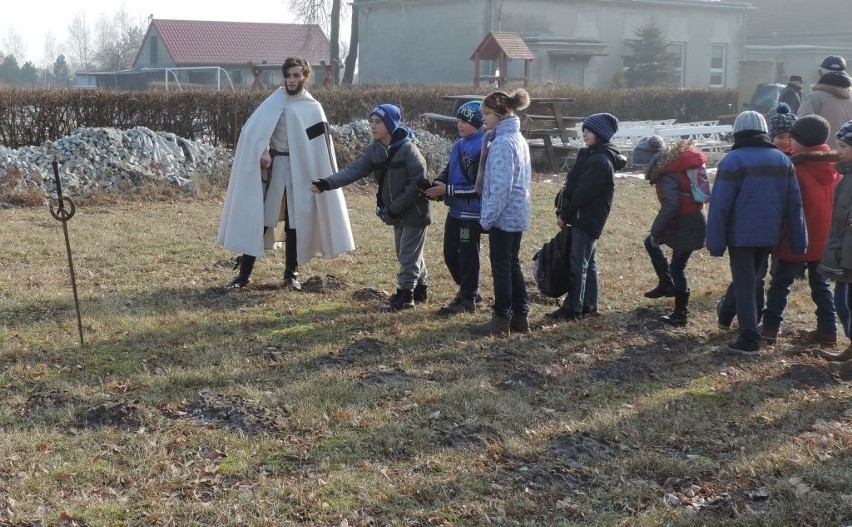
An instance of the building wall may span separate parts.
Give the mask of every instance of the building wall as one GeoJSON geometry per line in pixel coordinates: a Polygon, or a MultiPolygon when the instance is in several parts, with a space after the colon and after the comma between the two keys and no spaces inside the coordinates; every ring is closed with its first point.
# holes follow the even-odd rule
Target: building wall
{"type": "Polygon", "coordinates": [[[133,65],[133,69],[140,68],[151,68],[172,67],[175,65],[160,37],[156,29],[152,26],[144,41],[140,51],[133,65]],[[156,62],[152,62],[152,47],[156,47],[156,62]]]}
{"type": "MultiPolygon", "coordinates": [[[[686,42],[684,86],[705,87],[710,85],[710,56],[712,44],[724,44],[726,50],[725,87],[736,86],[739,61],[743,58],[745,9],[725,9],[711,3],[706,7],[683,6],[675,8],[669,3],[659,4],[588,0],[518,0],[507,2],[496,0],[361,0],[356,4],[359,8],[359,81],[366,84],[386,82],[420,83],[437,82],[458,83],[472,81],[474,65],[470,58],[475,48],[489,31],[511,31],[526,35],[598,39],[606,44],[603,56],[577,57],[574,64],[567,56],[555,60],[546,50],[538,49],[531,70],[534,80],[569,82],[574,79],[586,87],[605,88],[611,86],[614,76],[623,70],[623,56],[630,54],[623,41],[635,38],[634,30],[655,18],[667,31],[669,40],[686,42]]],[[[524,61],[512,61],[508,76],[522,76],[524,61]]]]}

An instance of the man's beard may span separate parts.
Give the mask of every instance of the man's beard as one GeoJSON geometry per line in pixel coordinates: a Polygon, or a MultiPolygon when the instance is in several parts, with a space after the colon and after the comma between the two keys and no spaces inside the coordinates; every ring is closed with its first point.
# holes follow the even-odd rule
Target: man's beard
{"type": "Polygon", "coordinates": [[[285,83],[285,89],[289,96],[290,95],[296,95],[300,93],[304,90],[305,86],[305,81],[303,80],[301,81],[300,81],[295,90],[291,90],[285,83]]]}

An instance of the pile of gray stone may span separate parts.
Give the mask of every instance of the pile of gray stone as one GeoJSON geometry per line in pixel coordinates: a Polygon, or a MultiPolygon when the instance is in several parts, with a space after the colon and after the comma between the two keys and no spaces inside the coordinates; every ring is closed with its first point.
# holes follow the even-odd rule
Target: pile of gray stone
{"type": "MultiPolygon", "coordinates": [[[[192,191],[199,180],[208,180],[216,184],[227,181],[234,152],[227,148],[214,146],[203,141],[188,140],[167,132],[155,132],[142,126],[127,130],[120,130],[113,128],[81,128],[71,135],[39,145],[12,149],[0,146],[0,187],[6,195],[39,191],[49,198],[56,195],[52,163],[57,161],[64,194],[76,196],[94,192],[121,192],[149,183],[168,184],[192,191]]],[[[332,134],[339,166],[343,167],[354,160],[372,140],[368,122],[362,120],[339,126],[332,125],[332,134]]],[[[415,130],[416,142],[427,161],[431,178],[437,175],[446,164],[451,146],[451,141],[423,130],[415,130]]]]}

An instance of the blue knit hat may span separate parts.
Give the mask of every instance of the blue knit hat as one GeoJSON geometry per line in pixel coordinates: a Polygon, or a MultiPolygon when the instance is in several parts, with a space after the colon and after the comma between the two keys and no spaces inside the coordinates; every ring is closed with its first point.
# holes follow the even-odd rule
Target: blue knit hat
{"type": "Polygon", "coordinates": [[[744,111],[736,117],[733,127],[733,132],[736,133],[748,131],[755,131],[768,134],[768,130],[766,122],[762,114],[754,111],[744,111]]]}
{"type": "Polygon", "coordinates": [[[793,125],[797,121],[797,116],[792,112],[790,107],[785,103],[779,103],[776,109],[776,113],[771,116],[769,122],[769,130],[770,140],[786,132],[789,132],[793,125]]]}
{"type": "Polygon", "coordinates": [[[481,128],[483,124],[483,118],[481,110],[481,101],[470,101],[459,107],[456,116],[457,118],[470,124],[476,128],[481,128]]]}
{"type": "Polygon", "coordinates": [[[607,113],[597,113],[588,116],[583,120],[582,127],[591,131],[599,138],[605,142],[609,142],[613,135],[617,132],[619,123],[618,119],[614,115],[607,113]]]}
{"type": "Polygon", "coordinates": [[[369,116],[377,115],[382,121],[387,129],[388,133],[392,134],[399,126],[401,119],[401,111],[397,106],[387,103],[377,105],[371,112],[369,116]]]}

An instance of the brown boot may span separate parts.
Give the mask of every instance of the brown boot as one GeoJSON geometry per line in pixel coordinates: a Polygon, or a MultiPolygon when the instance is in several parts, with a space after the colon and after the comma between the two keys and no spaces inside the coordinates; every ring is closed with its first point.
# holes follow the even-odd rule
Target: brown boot
{"type": "Polygon", "coordinates": [[[469,330],[476,335],[487,336],[508,336],[510,332],[510,320],[493,313],[491,319],[487,322],[479,324],[474,324],[469,326],[469,330]]]}
{"type": "Polygon", "coordinates": [[[852,360],[852,345],[851,345],[841,353],[831,353],[826,351],[820,350],[820,354],[823,359],[833,362],[844,362],[852,360]]]}
{"type": "Polygon", "coordinates": [[[852,380],[852,359],[847,361],[838,363],[837,362],[833,362],[829,364],[829,369],[835,373],[843,380],[852,380]]]}
{"type": "Polygon", "coordinates": [[[527,334],[531,333],[531,329],[529,323],[528,317],[526,315],[514,314],[513,315],[510,321],[510,328],[511,332],[516,333],[520,333],[527,334]]]}

